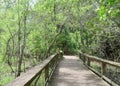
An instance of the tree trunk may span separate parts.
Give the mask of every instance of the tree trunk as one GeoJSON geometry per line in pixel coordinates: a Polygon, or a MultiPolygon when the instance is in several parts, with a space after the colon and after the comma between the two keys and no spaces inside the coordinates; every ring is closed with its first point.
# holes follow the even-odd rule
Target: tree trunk
{"type": "MultiPolygon", "coordinates": [[[[24,50],[26,45],[26,19],[27,19],[27,16],[26,15],[24,15],[24,31],[23,31],[24,32],[23,35],[24,35],[23,42],[22,46],[20,46],[20,32],[19,32],[19,37],[18,37],[19,39],[18,39],[19,40],[19,63],[18,63],[18,73],[17,76],[20,76],[21,73],[21,65],[22,65],[23,57],[24,56],[24,50]]],[[[20,30],[19,31],[20,31],[20,30]]]]}
{"type": "Polygon", "coordinates": [[[50,51],[53,46],[53,45],[55,42],[57,38],[61,33],[63,29],[67,19],[66,19],[62,25],[58,28],[59,30],[59,32],[57,33],[52,41],[49,46],[45,56],[45,59],[48,58],[48,57],[50,53],[50,51]]]}
{"type": "Polygon", "coordinates": [[[20,44],[21,39],[20,35],[21,31],[21,28],[20,23],[21,25],[20,19],[19,12],[18,15],[18,57],[19,59],[18,64],[17,77],[20,76],[21,70],[22,59],[21,54],[21,45],[20,47],[21,42],[20,44]]]}

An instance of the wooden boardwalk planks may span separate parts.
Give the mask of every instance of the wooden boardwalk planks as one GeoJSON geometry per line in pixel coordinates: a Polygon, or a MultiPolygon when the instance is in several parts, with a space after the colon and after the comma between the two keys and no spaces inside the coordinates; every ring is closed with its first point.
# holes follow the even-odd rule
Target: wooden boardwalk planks
{"type": "Polygon", "coordinates": [[[54,73],[50,82],[50,86],[111,86],[108,84],[96,75],[85,66],[83,64],[81,60],[79,60],[79,58],[75,56],[64,56],[63,62],[62,60],[59,65],[56,69],[54,73]]]}

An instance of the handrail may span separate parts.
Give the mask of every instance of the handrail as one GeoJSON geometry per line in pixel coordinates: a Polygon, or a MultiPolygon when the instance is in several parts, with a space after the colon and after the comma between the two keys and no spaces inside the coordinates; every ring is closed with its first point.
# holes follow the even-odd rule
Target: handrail
{"type": "Polygon", "coordinates": [[[37,84],[39,80],[41,75],[42,75],[42,71],[44,74],[45,82],[43,86],[47,86],[48,85],[48,81],[49,81],[55,68],[57,64],[61,59],[63,55],[63,54],[64,53],[60,52],[56,54],[51,56],[38,65],[33,68],[29,70],[25,73],[21,75],[21,76],[17,78],[7,85],[8,86],[38,86],[38,84],[37,84]]]}
{"type": "Polygon", "coordinates": [[[115,62],[106,60],[105,59],[97,58],[99,57],[89,55],[85,53],[79,51],[79,56],[82,61],[83,59],[83,63],[87,65],[88,67],[89,68],[94,72],[98,74],[99,76],[105,80],[110,84],[114,86],[118,86],[118,85],[106,77],[104,76],[107,71],[107,65],[109,65],[120,69],[120,63],[115,62]],[[99,72],[95,70],[91,67],[91,62],[92,62],[95,61],[101,64],[101,72],[99,72]]]}
{"type": "Polygon", "coordinates": [[[89,55],[85,53],[79,52],[85,56],[87,57],[85,58],[88,58],[92,60],[97,60],[95,61],[103,62],[112,66],[119,67],[120,69],[120,63],[115,62],[106,60],[105,59],[97,58],[99,57],[89,55]]]}

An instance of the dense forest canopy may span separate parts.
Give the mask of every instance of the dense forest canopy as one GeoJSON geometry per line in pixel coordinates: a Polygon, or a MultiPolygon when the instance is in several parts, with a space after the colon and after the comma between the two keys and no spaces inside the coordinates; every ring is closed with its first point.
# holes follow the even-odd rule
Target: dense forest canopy
{"type": "MultiPolygon", "coordinates": [[[[0,65],[2,65],[0,68],[0,76],[3,72],[10,72],[10,71],[16,75],[14,76],[19,76],[25,67],[28,67],[28,65],[35,64],[38,62],[43,60],[53,53],[60,51],[58,50],[63,50],[65,55],[66,54],[74,54],[77,50],[98,56],[102,58],[117,61],[119,61],[120,57],[120,5],[120,1],[118,0],[0,0],[0,65]],[[4,69],[5,65],[8,65],[8,69],[4,69]]],[[[11,78],[2,79],[4,75],[0,77],[1,82],[0,83],[6,84],[11,78]]]]}

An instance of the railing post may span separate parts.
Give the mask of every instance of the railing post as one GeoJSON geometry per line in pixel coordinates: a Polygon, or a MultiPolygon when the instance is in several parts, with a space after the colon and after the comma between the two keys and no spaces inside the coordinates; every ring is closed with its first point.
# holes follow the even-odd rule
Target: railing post
{"type": "Polygon", "coordinates": [[[83,57],[83,63],[86,64],[86,58],[84,54],[83,57]]]}
{"type": "Polygon", "coordinates": [[[45,86],[46,86],[47,82],[48,84],[49,74],[49,63],[45,68],[45,86]]]}
{"type": "Polygon", "coordinates": [[[60,51],[60,59],[63,59],[63,51],[60,51]]]}
{"type": "Polygon", "coordinates": [[[91,63],[90,59],[91,58],[88,58],[87,65],[90,66],[90,61],[91,63]]]}
{"type": "Polygon", "coordinates": [[[106,63],[102,62],[101,65],[101,73],[103,76],[106,72],[106,63]]]}

